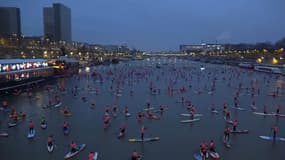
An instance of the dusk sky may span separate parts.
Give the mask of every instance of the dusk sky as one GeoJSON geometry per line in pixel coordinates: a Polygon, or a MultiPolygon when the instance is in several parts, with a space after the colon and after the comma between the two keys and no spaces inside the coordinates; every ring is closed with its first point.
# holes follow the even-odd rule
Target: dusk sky
{"type": "Polygon", "coordinates": [[[161,51],[178,50],[180,44],[198,44],[202,42],[219,43],[237,43],[242,42],[251,43],[267,41],[275,42],[285,36],[285,0],[83,0],[60,0],[56,1],[52,0],[0,0],[0,6],[4,6],[19,7],[21,11],[22,31],[24,35],[33,35],[38,36],[43,35],[43,7],[52,6],[52,3],[59,2],[71,8],[72,16],[72,39],[76,41],[100,44],[124,44],[139,49],[150,51],[161,51]]]}

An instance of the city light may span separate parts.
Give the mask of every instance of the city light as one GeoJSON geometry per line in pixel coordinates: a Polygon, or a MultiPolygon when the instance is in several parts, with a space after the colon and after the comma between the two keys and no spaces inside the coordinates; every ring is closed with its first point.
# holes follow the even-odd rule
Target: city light
{"type": "Polygon", "coordinates": [[[272,64],[278,64],[278,60],[274,57],[272,59],[272,64]]]}
{"type": "Polygon", "coordinates": [[[259,58],[255,61],[258,63],[262,63],[262,58],[259,58]]]}

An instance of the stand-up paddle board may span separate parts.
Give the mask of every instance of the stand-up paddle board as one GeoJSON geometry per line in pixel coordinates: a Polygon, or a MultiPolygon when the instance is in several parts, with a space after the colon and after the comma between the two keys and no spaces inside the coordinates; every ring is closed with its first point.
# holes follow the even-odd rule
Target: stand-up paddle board
{"type": "Polygon", "coordinates": [[[196,153],[193,155],[196,160],[202,160],[203,157],[202,157],[201,153],[196,153]]]}
{"type": "Polygon", "coordinates": [[[261,139],[273,141],[285,141],[285,138],[281,137],[275,137],[275,138],[271,136],[259,136],[261,139]]]}
{"type": "Polygon", "coordinates": [[[209,154],[212,158],[216,160],[220,158],[219,154],[215,151],[208,151],[209,154]]]}
{"type": "Polygon", "coordinates": [[[147,142],[156,141],[160,140],[160,137],[150,137],[148,138],[144,138],[143,140],[139,138],[133,138],[127,140],[130,142],[147,142]]]}
{"type": "Polygon", "coordinates": [[[98,152],[95,152],[94,155],[93,160],[97,160],[98,158],[98,152]]]}
{"type": "Polygon", "coordinates": [[[27,135],[27,138],[33,138],[35,135],[35,129],[34,129],[30,131],[29,131],[27,135]]]}
{"type": "MultiPolygon", "coordinates": [[[[181,116],[190,117],[193,115],[191,114],[184,113],[180,114],[181,116]]],[[[202,114],[194,114],[194,117],[202,117],[204,115],[202,114]]]]}
{"type": "Polygon", "coordinates": [[[42,123],[41,126],[42,129],[46,129],[47,128],[47,124],[46,123],[42,123]]]}
{"type": "Polygon", "coordinates": [[[4,132],[0,132],[0,137],[8,137],[8,133],[4,132]]]}
{"type": "Polygon", "coordinates": [[[50,145],[47,144],[47,148],[48,152],[52,152],[53,151],[55,147],[53,143],[50,145]]]}
{"type": "Polygon", "coordinates": [[[14,127],[21,123],[23,120],[19,120],[16,122],[10,122],[8,123],[8,127],[14,127]]]}
{"type": "Polygon", "coordinates": [[[189,123],[193,122],[198,121],[201,119],[198,118],[194,119],[182,120],[179,122],[184,123],[189,123]]]}
{"type": "Polygon", "coordinates": [[[267,116],[274,116],[285,117],[285,115],[283,114],[270,113],[256,112],[251,112],[256,115],[267,116]]]}
{"type": "Polygon", "coordinates": [[[59,103],[54,105],[55,108],[57,108],[61,106],[62,104],[62,102],[59,103]]]}
{"type": "Polygon", "coordinates": [[[242,111],[245,111],[246,109],[241,107],[237,107],[231,106],[231,108],[242,111]]]}
{"type": "Polygon", "coordinates": [[[154,109],[154,107],[149,107],[151,108],[144,108],[144,111],[149,111],[154,109]]]}
{"type": "Polygon", "coordinates": [[[239,130],[233,131],[232,129],[231,133],[236,134],[246,134],[250,131],[246,130],[239,130]]]}
{"type": "Polygon", "coordinates": [[[78,147],[77,151],[73,152],[68,152],[64,157],[64,159],[68,159],[73,157],[83,150],[86,146],[86,144],[80,144],[78,147]]]}

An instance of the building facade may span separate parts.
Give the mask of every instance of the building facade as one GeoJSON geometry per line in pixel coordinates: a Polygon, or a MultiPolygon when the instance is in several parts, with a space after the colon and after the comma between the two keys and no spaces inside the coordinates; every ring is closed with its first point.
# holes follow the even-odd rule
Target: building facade
{"type": "Polygon", "coordinates": [[[10,36],[11,35],[15,35],[20,36],[21,34],[21,26],[20,13],[20,9],[15,7],[0,7],[0,35],[10,36]]]}
{"type": "Polygon", "coordinates": [[[71,9],[67,7],[62,4],[58,3],[54,3],[53,6],[54,7],[46,7],[43,9],[44,23],[44,35],[46,38],[50,38],[51,40],[60,41],[60,40],[63,41],[71,42],[72,40],[71,20],[71,9]]]}

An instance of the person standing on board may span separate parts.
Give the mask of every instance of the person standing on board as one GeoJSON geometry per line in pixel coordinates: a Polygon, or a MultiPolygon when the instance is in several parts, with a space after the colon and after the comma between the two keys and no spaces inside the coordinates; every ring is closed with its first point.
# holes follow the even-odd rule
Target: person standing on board
{"type": "Polygon", "coordinates": [[[237,107],[238,107],[238,100],[236,96],[234,99],[234,106],[237,107]]]}
{"type": "Polygon", "coordinates": [[[78,150],[77,147],[76,143],[73,141],[70,143],[71,153],[77,152],[76,151],[78,150]]]}
{"type": "Polygon", "coordinates": [[[209,144],[209,150],[213,152],[215,152],[215,145],[213,140],[211,140],[209,144]]]}
{"type": "Polygon", "coordinates": [[[68,128],[69,123],[68,125],[68,123],[64,121],[63,126],[63,131],[66,131],[68,128]]]}
{"type": "Polygon", "coordinates": [[[207,144],[203,142],[202,144],[201,142],[200,149],[201,155],[205,158],[209,157],[208,156],[207,152],[208,148],[207,144]]]}
{"type": "Polygon", "coordinates": [[[126,129],[126,125],[124,123],[120,128],[120,132],[118,138],[120,138],[124,136],[125,134],[126,129]]]}
{"type": "Polygon", "coordinates": [[[105,115],[103,119],[104,123],[104,127],[105,129],[109,127],[110,117],[107,115],[105,115]]]}
{"type": "Polygon", "coordinates": [[[279,115],[280,113],[280,105],[278,105],[276,109],[276,115],[279,115]]]}
{"type": "Polygon", "coordinates": [[[132,153],[132,158],[130,159],[134,160],[138,160],[139,156],[137,152],[136,151],[135,149],[132,153]]]}
{"type": "Polygon", "coordinates": [[[143,113],[142,112],[138,112],[137,119],[137,121],[141,121],[143,116],[143,113]]]}
{"type": "Polygon", "coordinates": [[[141,139],[143,142],[144,138],[144,134],[146,127],[145,129],[144,124],[141,128],[141,139]]]}
{"type": "Polygon", "coordinates": [[[263,113],[266,114],[267,114],[267,106],[265,104],[263,108],[263,113]]]}
{"type": "Polygon", "coordinates": [[[278,127],[276,125],[271,128],[273,132],[273,139],[275,140],[278,130],[278,127]]]}
{"type": "Polygon", "coordinates": [[[236,119],[233,123],[233,131],[236,131],[236,129],[238,125],[238,121],[236,119]]]}
{"type": "Polygon", "coordinates": [[[92,152],[89,152],[88,156],[88,160],[94,160],[94,157],[95,153],[91,151],[92,152]]]}
{"type": "Polygon", "coordinates": [[[223,105],[223,111],[226,112],[227,110],[227,105],[226,101],[223,105]]]}
{"type": "Polygon", "coordinates": [[[29,124],[29,132],[32,133],[34,129],[34,125],[32,121],[30,119],[29,124]]]}
{"type": "Polygon", "coordinates": [[[230,110],[226,110],[225,115],[226,113],[226,118],[229,119],[230,119],[230,110]]]}
{"type": "Polygon", "coordinates": [[[47,142],[49,147],[50,147],[54,144],[53,143],[54,140],[52,135],[51,135],[49,136],[48,137],[48,138],[47,142]]]}
{"type": "Polygon", "coordinates": [[[226,129],[225,127],[224,134],[224,142],[228,142],[230,137],[230,129],[228,126],[226,129]]]}

